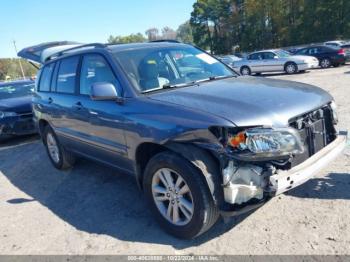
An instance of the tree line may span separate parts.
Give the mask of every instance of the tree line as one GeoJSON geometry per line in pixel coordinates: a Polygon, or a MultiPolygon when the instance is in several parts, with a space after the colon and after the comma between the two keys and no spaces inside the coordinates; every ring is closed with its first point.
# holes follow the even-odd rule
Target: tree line
{"type": "Polygon", "coordinates": [[[23,59],[15,58],[3,58],[5,59],[0,59],[0,80],[10,80],[19,79],[23,77],[19,63],[20,60],[26,77],[31,77],[36,75],[37,69],[32,65],[30,63],[23,59]]]}
{"type": "Polygon", "coordinates": [[[198,0],[193,6],[193,10],[191,14],[190,24],[192,28],[194,43],[203,48],[209,49],[216,53],[229,53],[238,48],[243,51],[251,51],[259,49],[290,46],[337,39],[350,39],[350,0],[198,0]]]}
{"type": "MultiPolygon", "coordinates": [[[[198,0],[194,3],[189,21],[185,22],[176,29],[165,27],[161,29],[154,27],[147,30],[143,33],[138,33],[125,36],[110,36],[106,42],[116,44],[151,41],[165,39],[172,39],[187,43],[194,44],[215,54],[226,54],[238,51],[248,52],[261,49],[292,46],[338,39],[350,39],[350,0],[198,0]]],[[[13,79],[21,76],[21,71],[17,59],[0,59],[0,80],[4,80],[8,76],[13,79]]],[[[35,68],[25,61],[21,59],[26,76],[30,76],[36,73],[35,68]]]]}
{"type": "Polygon", "coordinates": [[[177,30],[166,27],[160,30],[156,28],[150,28],[145,33],[146,37],[140,33],[124,37],[115,37],[111,36],[108,40],[109,43],[140,42],[164,39],[174,39],[188,43],[192,43],[215,54],[227,54],[238,50],[246,52],[260,49],[282,47],[321,42],[336,39],[350,39],[350,0],[198,0],[193,5],[190,20],[179,26],[177,30]]]}
{"type": "Polygon", "coordinates": [[[145,36],[141,33],[133,34],[125,36],[115,36],[111,35],[107,41],[110,44],[122,44],[127,43],[142,42],[160,40],[165,40],[163,39],[172,40],[176,40],[187,43],[193,43],[192,30],[189,20],[181,25],[175,30],[167,26],[159,30],[157,27],[152,27],[145,31],[145,36]]]}

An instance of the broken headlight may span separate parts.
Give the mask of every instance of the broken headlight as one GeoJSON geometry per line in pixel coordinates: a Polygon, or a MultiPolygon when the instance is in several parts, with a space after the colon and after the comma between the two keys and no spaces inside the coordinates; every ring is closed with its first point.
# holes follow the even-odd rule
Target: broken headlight
{"type": "Polygon", "coordinates": [[[333,100],[330,104],[331,109],[332,111],[332,115],[333,123],[335,124],[339,123],[338,122],[337,106],[336,104],[333,100]]]}
{"type": "Polygon", "coordinates": [[[263,128],[251,128],[253,129],[248,129],[233,136],[230,136],[228,143],[231,147],[239,151],[252,153],[256,156],[268,157],[279,156],[287,156],[293,154],[301,154],[304,150],[299,134],[294,129],[288,128],[281,129],[263,128]]]}

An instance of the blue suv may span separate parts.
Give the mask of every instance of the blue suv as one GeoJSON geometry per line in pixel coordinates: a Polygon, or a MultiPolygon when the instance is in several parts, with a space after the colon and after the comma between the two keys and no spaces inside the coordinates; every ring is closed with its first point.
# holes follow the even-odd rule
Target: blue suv
{"type": "Polygon", "coordinates": [[[220,215],[234,215],[257,208],[271,198],[305,182],[337,156],[346,145],[346,132],[340,133],[336,131],[337,118],[336,107],[332,97],[320,88],[295,82],[238,76],[234,71],[204,51],[187,44],[165,41],[161,42],[115,45],[93,44],[82,45],[72,42],[53,42],[25,48],[18,55],[42,64],[37,77],[36,90],[33,100],[34,118],[52,164],[59,169],[71,168],[78,156],[101,162],[135,177],[138,185],[144,192],[155,218],[166,231],[180,238],[193,238],[205,232],[215,223],[220,215]]]}

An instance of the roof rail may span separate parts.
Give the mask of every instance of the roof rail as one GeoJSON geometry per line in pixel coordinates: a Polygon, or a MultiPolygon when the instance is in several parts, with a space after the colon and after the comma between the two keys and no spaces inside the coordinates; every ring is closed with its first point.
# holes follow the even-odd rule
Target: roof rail
{"type": "Polygon", "coordinates": [[[48,61],[46,60],[51,60],[52,58],[56,58],[63,55],[64,54],[71,51],[76,50],[83,48],[91,47],[98,48],[103,48],[107,47],[107,45],[100,43],[89,43],[91,44],[86,44],[80,45],[63,50],[59,52],[53,54],[49,56],[44,60],[48,61]]]}
{"type": "Polygon", "coordinates": [[[149,43],[162,42],[177,43],[182,43],[180,41],[172,39],[161,39],[159,40],[155,40],[149,41],[149,43]]]}

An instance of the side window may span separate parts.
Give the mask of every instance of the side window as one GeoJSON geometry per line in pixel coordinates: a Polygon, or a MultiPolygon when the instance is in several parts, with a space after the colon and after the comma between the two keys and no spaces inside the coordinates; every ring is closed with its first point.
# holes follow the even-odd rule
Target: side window
{"type": "Polygon", "coordinates": [[[299,50],[295,53],[298,54],[304,54],[302,55],[308,54],[308,49],[303,49],[299,50]]]}
{"type": "Polygon", "coordinates": [[[253,53],[255,54],[251,54],[249,57],[250,60],[262,60],[263,58],[263,54],[261,53],[253,53]]]}
{"type": "Polygon", "coordinates": [[[311,55],[320,53],[319,52],[319,48],[310,48],[309,51],[310,56],[311,55]]]}
{"type": "Polygon", "coordinates": [[[274,58],[276,55],[274,53],[270,52],[265,52],[264,54],[263,52],[264,59],[274,59],[274,58]]]}
{"type": "Polygon", "coordinates": [[[100,82],[106,82],[114,84],[117,88],[117,81],[109,65],[106,61],[101,55],[95,54],[84,55],[81,68],[80,83],[80,94],[90,95],[91,86],[95,83],[100,82]]]}
{"type": "Polygon", "coordinates": [[[44,66],[40,79],[39,87],[39,91],[50,91],[50,89],[52,73],[54,69],[54,63],[47,64],[49,65],[44,66]]]}
{"type": "Polygon", "coordinates": [[[57,83],[57,84],[56,88],[57,92],[68,93],[72,94],[75,92],[76,74],[79,58],[78,56],[73,56],[75,57],[72,57],[61,60],[58,72],[57,83]]]}

